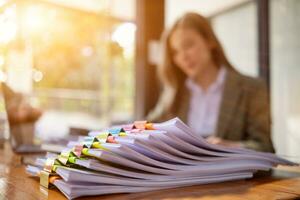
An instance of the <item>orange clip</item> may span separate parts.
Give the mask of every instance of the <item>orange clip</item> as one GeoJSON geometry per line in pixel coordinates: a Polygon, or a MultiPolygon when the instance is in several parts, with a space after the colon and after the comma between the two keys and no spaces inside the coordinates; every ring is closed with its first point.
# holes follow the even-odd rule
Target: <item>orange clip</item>
{"type": "Polygon", "coordinates": [[[135,128],[141,130],[145,130],[147,122],[148,121],[135,121],[134,124],[135,128]]]}

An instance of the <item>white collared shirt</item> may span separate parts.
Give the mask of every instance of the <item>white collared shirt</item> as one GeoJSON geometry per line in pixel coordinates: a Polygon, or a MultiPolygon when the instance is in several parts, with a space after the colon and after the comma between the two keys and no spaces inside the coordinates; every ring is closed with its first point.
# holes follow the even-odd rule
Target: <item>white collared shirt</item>
{"type": "Polygon", "coordinates": [[[189,90],[191,95],[188,114],[187,123],[196,133],[204,137],[209,136],[215,134],[217,125],[220,107],[224,86],[225,79],[226,75],[226,68],[222,66],[218,73],[216,81],[205,91],[191,79],[186,79],[186,86],[189,90]]]}

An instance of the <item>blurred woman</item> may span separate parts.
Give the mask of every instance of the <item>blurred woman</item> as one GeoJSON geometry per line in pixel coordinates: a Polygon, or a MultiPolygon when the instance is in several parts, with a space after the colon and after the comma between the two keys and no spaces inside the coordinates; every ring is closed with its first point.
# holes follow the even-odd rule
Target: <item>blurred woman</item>
{"type": "Polygon", "coordinates": [[[162,93],[155,109],[148,115],[148,119],[152,121],[163,121],[177,116],[189,125],[196,133],[206,137],[209,142],[226,146],[251,148],[256,150],[274,152],[273,147],[270,137],[270,113],[268,99],[268,93],[264,81],[254,78],[247,77],[241,74],[234,69],[226,57],[221,45],[216,37],[208,20],[204,17],[195,13],[187,13],[175,22],[172,28],[164,35],[164,57],[163,62],[158,71],[163,87],[162,93]]]}

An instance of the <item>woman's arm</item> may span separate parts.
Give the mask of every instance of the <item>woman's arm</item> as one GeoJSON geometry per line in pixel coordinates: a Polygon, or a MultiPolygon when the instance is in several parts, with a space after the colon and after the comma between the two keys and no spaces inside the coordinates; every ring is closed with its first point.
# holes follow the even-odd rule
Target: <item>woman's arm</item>
{"type": "Polygon", "coordinates": [[[257,80],[249,79],[251,80],[247,83],[252,85],[246,87],[247,100],[246,115],[244,125],[243,140],[239,141],[235,141],[223,139],[215,136],[207,137],[207,141],[211,143],[216,144],[233,147],[242,147],[257,150],[257,151],[274,152],[274,150],[271,139],[270,118],[270,108],[268,92],[265,83],[261,80],[257,80]]]}
{"type": "Polygon", "coordinates": [[[271,139],[271,123],[270,108],[269,97],[266,85],[263,80],[258,80],[260,81],[255,81],[255,85],[254,89],[249,92],[248,104],[246,122],[246,140],[242,141],[242,145],[247,148],[254,149],[260,151],[274,152],[274,150],[271,139]]]}

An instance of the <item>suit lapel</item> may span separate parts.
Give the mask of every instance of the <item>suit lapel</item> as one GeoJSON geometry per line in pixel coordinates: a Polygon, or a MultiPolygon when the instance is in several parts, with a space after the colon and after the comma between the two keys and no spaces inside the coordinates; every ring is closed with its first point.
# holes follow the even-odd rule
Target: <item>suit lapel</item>
{"type": "Polygon", "coordinates": [[[226,134],[226,130],[232,117],[234,116],[233,113],[235,110],[236,106],[238,103],[239,97],[241,92],[240,77],[238,73],[236,71],[232,70],[228,70],[225,82],[222,100],[221,103],[219,114],[217,128],[217,136],[220,137],[224,138],[226,134]]]}
{"type": "MultiPolygon", "coordinates": [[[[226,129],[229,124],[230,120],[233,116],[233,112],[234,112],[240,96],[241,92],[241,83],[239,73],[233,70],[227,70],[227,73],[224,88],[223,95],[220,108],[218,120],[217,129],[216,135],[219,137],[223,137],[226,133],[226,129]]],[[[179,97],[176,97],[175,104],[172,105],[175,107],[176,112],[175,116],[178,116],[183,122],[187,123],[187,119],[189,108],[190,98],[190,94],[189,90],[185,87],[183,87],[179,97]]]]}

